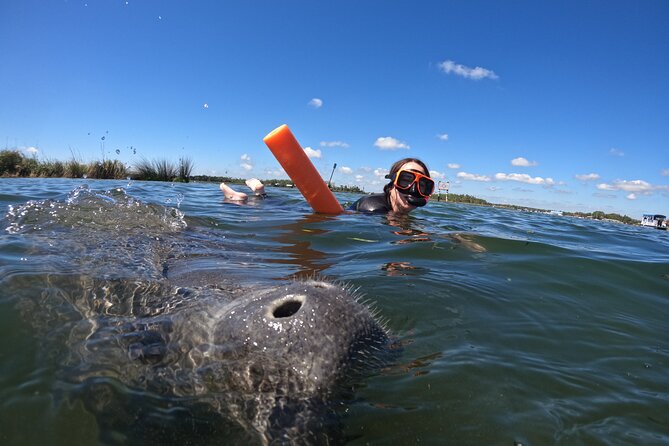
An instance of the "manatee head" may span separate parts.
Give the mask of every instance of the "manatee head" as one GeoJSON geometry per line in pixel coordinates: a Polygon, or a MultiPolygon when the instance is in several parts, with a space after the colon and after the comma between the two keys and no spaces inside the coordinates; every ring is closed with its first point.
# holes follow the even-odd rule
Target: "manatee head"
{"type": "Polygon", "coordinates": [[[177,287],[170,283],[75,280],[50,278],[50,286],[42,306],[32,306],[32,318],[48,332],[54,326],[66,344],[60,350],[61,379],[78,394],[89,411],[96,415],[104,442],[114,445],[120,431],[127,438],[165,442],[189,441],[191,418],[198,433],[217,423],[207,420],[203,429],[201,422],[217,416],[229,427],[216,427],[211,435],[226,437],[243,432],[242,442],[316,444],[331,442],[338,436],[339,424],[336,405],[351,385],[389,360],[389,336],[372,311],[348,286],[321,280],[294,281],[275,285],[177,287]],[[174,436],[166,427],[174,424],[174,436]]]}
{"type": "Polygon", "coordinates": [[[257,291],[249,291],[248,295],[232,301],[224,310],[214,329],[214,341],[216,345],[235,347],[233,355],[248,361],[243,381],[249,390],[270,389],[278,394],[295,393],[312,394],[325,391],[337,382],[340,377],[356,367],[365,366],[364,362],[373,360],[374,354],[388,339],[384,329],[377,322],[367,306],[359,302],[346,286],[318,280],[301,281],[257,291]],[[267,378],[276,375],[279,368],[287,370],[292,376],[289,384],[267,378]]]}
{"type": "MultiPolygon", "coordinates": [[[[235,366],[227,369],[224,374],[226,382],[233,383],[235,391],[254,396],[252,427],[269,440],[305,442],[321,429],[323,411],[327,411],[327,400],[339,384],[362,371],[378,367],[382,359],[379,353],[387,347],[388,337],[385,330],[377,321],[369,308],[358,300],[347,286],[318,280],[309,280],[290,283],[261,290],[248,290],[245,296],[233,300],[217,320],[214,332],[214,344],[224,348],[220,364],[234,362],[235,366]]],[[[313,440],[318,443],[323,439],[316,436],[313,440]]]]}

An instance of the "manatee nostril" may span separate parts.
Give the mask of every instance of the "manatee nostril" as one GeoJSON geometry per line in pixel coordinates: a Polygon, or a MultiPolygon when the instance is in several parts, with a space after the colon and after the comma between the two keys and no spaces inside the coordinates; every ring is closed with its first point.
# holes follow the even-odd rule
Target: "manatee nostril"
{"type": "Polygon", "coordinates": [[[285,318],[290,317],[297,313],[302,306],[302,302],[295,300],[289,300],[282,303],[277,307],[274,310],[272,314],[276,318],[285,318]]]}

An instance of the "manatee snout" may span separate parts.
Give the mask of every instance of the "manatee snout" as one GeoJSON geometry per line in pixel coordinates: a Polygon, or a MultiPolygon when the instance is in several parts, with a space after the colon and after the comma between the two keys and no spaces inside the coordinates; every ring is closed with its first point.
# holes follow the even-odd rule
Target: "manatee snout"
{"type": "Polygon", "coordinates": [[[233,345],[244,346],[236,353],[246,355],[249,364],[262,364],[263,373],[283,375],[278,369],[282,368],[291,371],[292,376],[287,384],[276,379],[277,392],[281,392],[284,384],[295,392],[311,393],[329,388],[333,384],[351,368],[371,365],[359,363],[366,360],[372,361],[374,356],[389,341],[386,331],[375,319],[369,308],[360,302],[346,286],[318,280],[309,280],[273,287],[231,302],[217,324],[215,336],[217,345],[233,345]]]}

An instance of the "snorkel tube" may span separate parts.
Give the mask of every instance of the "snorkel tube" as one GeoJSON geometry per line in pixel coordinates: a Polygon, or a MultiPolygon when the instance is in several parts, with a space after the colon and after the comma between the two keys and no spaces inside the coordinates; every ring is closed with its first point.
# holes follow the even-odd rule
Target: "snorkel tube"
{"type": "Polygon", "coordinates": [[[341,214],[344,210],[324,181],[286,124],[275,129],[262,139],[265,143],[309,204],[316,213],[331,214],[341,214]]]}
{"type": "MultiPolygon", "coordinates": [[[[421,196],[417,196],[410,193],[406,194],[407,201],[410,205],[414,206],[419,207],[425,206],[427,203],[427,199],[421,196]]],[[[398,192],[402,193],[401,191],[398,192]]]]}

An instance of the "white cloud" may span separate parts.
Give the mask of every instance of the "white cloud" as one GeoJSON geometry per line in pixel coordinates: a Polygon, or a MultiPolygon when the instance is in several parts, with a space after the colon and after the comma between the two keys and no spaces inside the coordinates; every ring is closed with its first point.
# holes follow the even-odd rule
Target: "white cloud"
{"type": "Polygon", "coordinates": [[[603,183],[597,185],[597,188],[601,190],[620,190],[628,192],[639,193],[650,193],[654,189],[658,189],[661,187],[655,187],[649,183],[645,181],[641,180],[617,180],[610,184],[603,183]]]}
{"type": "Polygon", "coordinates": [[[392,151],[400,149],[408,149],[411,147],[405,143],[398,140],[392,137],[388,136],[389,137],[380,137],[375,141],[374,146],[382,150],[390,150],[392,151]]]}
{"type": "Polygon", "coordinates": [[[317,98],[313,98],[309,101],[308,105],[316,109],[320,108],[323,106],[323,102],[321,99],[317,98]]]}
{"type": "Polygon", "coordinates": [[[360,182],[364,180],[364,176],[362,175],[355,175],[355,178],[357,182],[360,182]]]}
{"type": "Polygon", "coordinates": [[[554,185],[555,181],[551,178],[533,177],[526,174],[522,174],[512,173],[508,174],[504,173],[499,173],[495,174],[495,180],[506,181],[516,181],[529,184],[554,185]]]}
{"type": "Polygon", "coordinates": [[[637,199],[639,195],[650,195],[657,191],[658,191],[664,194],[669,190],[669,185],[653,185],[643,180],[617,180],[612,183],[601,183],[596,186],[598,190],[613,191],[622,191],[630,193],[626,197],[631,200],[637,199]]]}
{"type": "Polygon", "coordinates": [[[321,141],[320,144],[321,148],[322,147],[334,148],[332,147],[348,148],[349,146],[350,145],[346,143],[341,141],[321,141]]]}
{"type": "Polygon", "coordinates": [[[445,178],[445,174],[434,170],[430,170],[429,172],[432,179],[443,179],[445,178]]]}
{"type": "Polygon", "coordinates": [[[315,158],[320,159],[322,155],[321,150],[315,150],[310,147],[307,147],[303,149],[309,158],[315,158]]]}
{"type": "Polygon", "coordinates": [[[487,188],[491,191],[494,192],[502,189],[496,186],[491,186],[487,188]]]}
{"type": "Polygon", "coordinates": [[[490,181],[490,177],[484,175],[480,175],[463,172],[458,172],[456,176],[464,180],[475,181],[488,182],[490,181]]]}
{"type": "Polygon", "coordinates": [[[438,133],[437,138],[443,141],[447,141],[449,137],[449,135],[445,133],[441,134],[439,134],[438,133]]]}
{"type": "Polygon", "coordinates": [[[575,178],[581,181],[589,181],[596,180],[600,178],[600,175],[596,173],[591,173],[587,174],[579,174],[575,175],[575,178]]]}
{"type": "Polygon", "coordinates": [[[620,157],[624,156],[624,152],[620,149],[616,148],[611,148],[609,152],[610,155],[612,156],[616,156],[620,157]]]}
{"type": "Polygon", "coordinates": [[[373,172],[376,177],[384,178],[389,172],[387,169],[382,168],[378,168],[373,170],[373,172]]]}
{"type": "Polygon", "coordinates": [[[535,166],[538,164],[536,161],[530,161],[523,157],[518,157],[511,160],[511,164],[514,166],[528,167],[535,166]]]}
{"type": "Polygon", "coordinates": [[[30,146],[30,147],[23,148],[23,151],[31,155],[36,155],[39,153],[39,149],[35,148],[37,147],[30,146]]]}
{"type": "Polygon", "coordinates": [[[353,172],[353,170],[349,167],[343,166],[339,168],[339,171],[344,174],[352,174],[353,172]]]}
{"type": "Polygon", "coordinates": [[[498,77],[493,71],[480,67],[471,68],[461,64],[456,63],[451,60],[446,60],[438,64],[438,66],[445,74],[454,74],[469,79],[478,80],[486,78],[494,79],[498,79],[498,77]]]}
{"type": "Polygon", "coordinates": [[[453,169],[460,169],[461,165],[456,163],[448,163],[447,166],[448,168],[453,169]]]}
{"type": "Polygon", "coordinates": [[[661,175],[664,176],[669,176],[669,169],[662,169],[661,171],[661,175]]]}
{"type": "Polygon", "coordinates": [[[244,170],[249,171],[253,169],[253,165],[251,159],[249,155],[245,153],[240,158],[241,162],[240,165],[244,170]]]}

